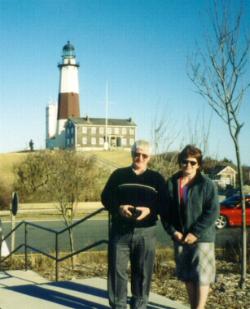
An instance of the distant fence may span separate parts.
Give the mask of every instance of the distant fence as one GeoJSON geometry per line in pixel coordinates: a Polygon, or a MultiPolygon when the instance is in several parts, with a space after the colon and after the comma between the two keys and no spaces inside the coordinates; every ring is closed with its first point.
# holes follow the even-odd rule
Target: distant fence
{"type": "MultiPolygon", "coordinates": [[[[19,208],[17,216],[18,218],[18,214],[33,214],[35,215],[43,213],[44,214],[60,214],[59,208],[59,204],[55,202],[51,202],[49,203],[21,203],[19,204],[19,208]]],[[[99,200],[99,202],[79,202],[77,205],[76,209],[76,213],[89,213],[94,211],[104,206],[102,204],[99,200]]],[[[4,211],[0,211],[0,216],[6,216],[10,215],[10,211],[8,210],[2,210],[4,211]]]]}

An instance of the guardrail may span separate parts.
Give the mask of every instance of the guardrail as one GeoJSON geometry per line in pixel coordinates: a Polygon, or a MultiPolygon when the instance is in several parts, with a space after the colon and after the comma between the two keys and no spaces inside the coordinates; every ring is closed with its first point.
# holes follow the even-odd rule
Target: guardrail
{"type": "MultiPolygon", "coordinates": [[[[82,248],[76,251],[70,253],[60,258],[60,254],[59,250],[58,241],[59,235],[71,229],[72,230],[77,226],[85,222],[89,219],[102,212],[105,211],[105,208],[100,208],[69,226],[58,231],[30,222],[24,221],[21,222],[4,237],[2,235],[2,224],[0,219],[0,271],[2,268],[2,263],[11,257],[15,253],[24,246],[25,270],[28,270],[28,248],[36,252],[46,256],[51,259],[55,261],[55,280],[58,281],[59,277],[59,263],[80,253],[88,250],[105,243],[108,244],[108,240],[104,239],[100,240],[82,248]],[[35,247],[28,244],[28,225],[38,229],[44,230],[51,233],[55,235],[55,256],[54,256],[35,247]],[[1,257],[2,247],[2,242],[7,240],[16,230],[20,229],[24,224],[24,242],[15,248],[5,257],[1,257]]],[[[108,225],[108,231],[110,231],[110,218],[107,223],[108,225]]]]}
{"type": "MultiPolygon", "coordinates": [[[[19,207],[18,212],[19,215],[35,215],[33,214],[45,215],[45,216],[49,214],[57,215],[61,215],[60,205],[58,203],[54,202],[49,202],[51,203],[19,203],[19,207]]],[[[102,207],[102,205],[101,201],[96,201],[94,202],[78,202],[77,205],[76,214],[79,215],[86,215],[102,207]]],[[[1,217],[9,217],[10,213],[10,210],[0,210],[1,217]]]]}

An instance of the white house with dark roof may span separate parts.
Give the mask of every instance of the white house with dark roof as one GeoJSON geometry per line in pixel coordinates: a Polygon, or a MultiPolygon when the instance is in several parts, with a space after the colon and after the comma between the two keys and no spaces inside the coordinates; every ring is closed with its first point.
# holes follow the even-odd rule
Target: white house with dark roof
{"type": "Polygon", "coordinates": [[[221,188],[225,188],[228,186],[230,186],[235,187],[236,183],[236,178],[237,174],[236,170],[232,167],[228,165],[225,166],[221,165],[217,165],[217,166],[205,170],[205,173],[221,188]]]}
{"type": "Polygon", "coordinates": [[[82,118],[71,118],[66,122],[65,127],[65,148],[72,149],[80,151],[91,150],[116,149],[130,149],[133,144],[135,140],[136,129],[136,125],[131,118],[125,119],[115,119],[95,118],[86,117],[82,118]]]}

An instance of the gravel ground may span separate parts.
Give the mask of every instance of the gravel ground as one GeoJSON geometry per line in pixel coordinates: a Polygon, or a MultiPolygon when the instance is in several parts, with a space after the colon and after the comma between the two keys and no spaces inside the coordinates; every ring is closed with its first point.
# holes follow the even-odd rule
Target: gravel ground
{"type": "MultiPolygon", "coordinates": [[[[211,287],[206,308],[213,309],[250,309],[250,275],[247,276],[245,289],[242,289],[239,287],[240,277],[239,273],[235,273],[235,265],[231,263],[221,262],[223,261],[217,261],[217,278],[215,283],[211,287]]],[[[167,265],[169,266],[165,266],[165,270],[163,275],[159,277],[156,272],[152,284],[152,291],[165,296],[173,300],[183,303],[187,304],[188,300],[187,295],[184,284],[176,279],[174,275],[174,263],[173,261],[167,265]]]]}

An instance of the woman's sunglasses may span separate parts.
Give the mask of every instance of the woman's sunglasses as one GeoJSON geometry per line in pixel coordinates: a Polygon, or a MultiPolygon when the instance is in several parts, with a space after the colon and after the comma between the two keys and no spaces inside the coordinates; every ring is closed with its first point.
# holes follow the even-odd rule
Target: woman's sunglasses
{"type": "Polygon", "coordinates": [[[191,166],[195,166],[197,163],[197,161],[188,160],[184,160],[183,159],[182,164],[187,166],[189,163],[191,166]]]}

